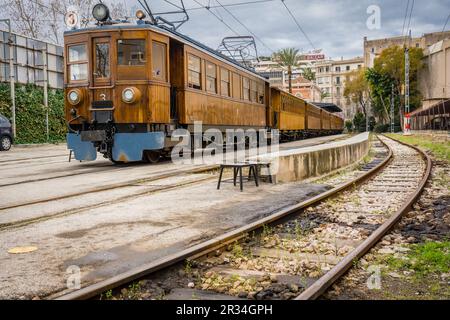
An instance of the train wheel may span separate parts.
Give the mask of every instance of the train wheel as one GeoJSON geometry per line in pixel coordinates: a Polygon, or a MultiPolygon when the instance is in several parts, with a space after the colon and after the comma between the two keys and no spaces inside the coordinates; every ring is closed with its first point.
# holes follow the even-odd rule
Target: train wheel
{"type": "Polygon", "coordinates": [[[147,162],[152,163],[158,163],[161,157],[161,152],[159,151],[145,151],[144,155],[147,162]]]}

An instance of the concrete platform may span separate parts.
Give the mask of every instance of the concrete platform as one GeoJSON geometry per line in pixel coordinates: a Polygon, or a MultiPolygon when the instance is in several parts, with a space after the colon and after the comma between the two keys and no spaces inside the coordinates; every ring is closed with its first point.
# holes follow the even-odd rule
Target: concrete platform
{"type": "Polygon", "coordinates": [[[280,152],[258,156],[259,160],[272,163],[272,171],[275,175],[275,182],[287,182],[300,181],[315,177],[321,176],[347,166],[360,160],[369,153],[369,133],[363,133],[347,139],[325,143],[318,145],[299,148],[286,149],[280,148],[280,152]]]}

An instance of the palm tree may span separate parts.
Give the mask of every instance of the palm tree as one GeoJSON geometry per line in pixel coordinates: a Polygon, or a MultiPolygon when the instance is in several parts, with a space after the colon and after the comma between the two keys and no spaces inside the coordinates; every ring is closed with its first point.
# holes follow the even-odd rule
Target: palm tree
{"type": "Polygon", "coordinates": [[[287,68],[288,70],[289,92],[290,93],[292,93],[292,69],[298,65],[298,61],[299,55],[298,57],[299,50],[294,48],[287,48],[281,50],[275,54],[275,61],[276,61],[282,66],[287,68]]]}
{"type": "Polygon", "coordinates": [[[306,67],[302,68],[303,73],[303,77],[307,80],[312,82],[313,81],[315,80],[315,74],[310,67],[306,67]]]}
{"type": "Polygon", "coordinates": [[[328,92],[327,92],[323,90],[321,90],[320,98],[321,102],[325,99],[331,96],[330,95],[328,92]]]}

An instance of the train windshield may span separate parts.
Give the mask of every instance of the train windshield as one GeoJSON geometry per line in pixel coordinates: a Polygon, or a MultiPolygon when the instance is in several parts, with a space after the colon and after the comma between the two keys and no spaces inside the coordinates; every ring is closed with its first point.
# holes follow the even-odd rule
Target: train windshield
{"type": "Polygon", "coordinates": [[[109,43],[96,43],[95,48],[96,65],[95,76],[98,78],[109,78],[110,76],[110,47],[109,43]]]}
{"type": "Polygon", "coordinates": [[[136,66],[145,65],[146,61],[146,41],[142,39],[136,39],[138,40],[130,39],[118,40],[118,61],[119,65],[136,66]]]}

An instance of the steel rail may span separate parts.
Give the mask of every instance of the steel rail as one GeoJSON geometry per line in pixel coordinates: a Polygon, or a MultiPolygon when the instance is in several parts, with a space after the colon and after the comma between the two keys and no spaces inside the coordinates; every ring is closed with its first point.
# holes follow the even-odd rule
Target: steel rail
{"type": "Polygon", "coordinates": [[[383,135],[383,136],[396,142],[416,150],[423,158],[427,165],[424,175],[417,189],[397,211],[365,240],[356,248],[346,256],[334,267],[299,295],[295,300],[313,300],[319,297],[335,282],[351,268],[355,260],[359,259],[363,256],[374,246],[378,243],[381,239],[400,219],[403,215],[410,211],[413,205],[422,193],[424,188],[430,177],[432,168],[432,161],[428,154],[415,146],[407,144],[395,139],[383,135]]]}
{"type": "Polygon", "coordinates": [[[203,256],[229,244],[241,239],[251,232],[260,229],[265,225],[271,224],[308,207],[334,196],[338,193],[353,187],[368,180],[386,165],[393,158],[393,151],[380,139],[381,143],[389,150],[388,156],[375,167],[362,175],[339,185],[334,188],[322,193],[302,202],[283,209],[271,215],[239,228],[181,251],[134,268],[128,271],[75,291],[64,294],[55,294],[49,297],[59,300],[81,300],[95,297],[106,291],[119,287],[125,284],[188,259],[195,257],[203,256]]]}

